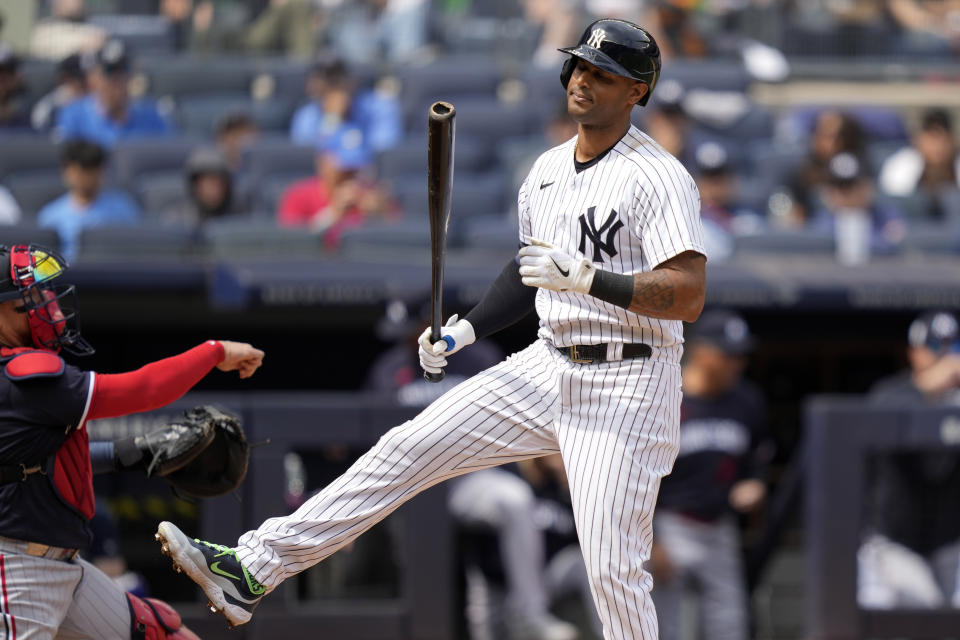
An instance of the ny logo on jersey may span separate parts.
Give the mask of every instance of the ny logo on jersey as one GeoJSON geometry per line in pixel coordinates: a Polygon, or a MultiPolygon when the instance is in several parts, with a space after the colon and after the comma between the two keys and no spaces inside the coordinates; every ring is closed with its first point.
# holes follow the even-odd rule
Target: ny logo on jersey
{"type": "Polygon", "coordinates": [[[592,33],[586,44],[592,48],[599,49],[602,44],[606,38],[605,30],[601,29],[595,29],[592,33]]]}
{"type": "Polygon", "coordinates": [[[624,224],[618,219],[618,213],[612,208],[608,219],[597,229],[595,218],[595,207],[590,207],[587,212],[579,217],[581,235],[579,249],[580,253],[586,254],[586,240],[589,238],[593,244],[593,261],[603,263],[602,253],[606,253],[611,258],[617,255],[613,237],[624,224]],[[601,236],[606,232],[605,239],[601,236]]]}

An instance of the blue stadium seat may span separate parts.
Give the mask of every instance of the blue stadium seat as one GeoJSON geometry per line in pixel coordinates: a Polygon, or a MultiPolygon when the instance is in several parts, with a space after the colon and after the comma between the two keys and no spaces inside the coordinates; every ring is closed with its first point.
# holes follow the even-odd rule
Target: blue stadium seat
{"type": "Polygon", "coordinates": [[[809,152],[805,146],[783,145],[773,143],[769,141],[756,141],[746,146],[747,163],[751,168],[753,174],[766,180],[772,185],[783,185],[789,178],[803,163],[809,152]]]}
{"type": "MultiPolygon", "coordinates": [[[[425,180],[427,165],[427,140],[424,135],[405,140],[397,147],[383,151],[378,156],[376,162],[377,174],[380,178],[389,179],[414,175],[421,176],[425,180]]],[[[480,172],[486,170],[490,163],[489,147],[480,139],[457,133],[455,143],[454,156],[455,172],[480,172]]]]}
{"type": "Polygon", "coordinates": [[[211,220],[201,232],[205,245],[218,257],[233,257],[244,258],[254,256],[290,257],[296,255],[319,255],[324,252],[322,236],[312,233],[305,229],[277,227],[272,221],[245,218],[235,219],[211,220]]]}
{"type": "MultiPolygon", "coordinates": [[[[455,174],[452,196],[451,214],[456,222],[475,217],[489,216],[503,214],[508,208],[506,201],[506,177],[499,173],[473,174],[455,174]]],[[[393,186],[393,192],[400,202],[403,210],[408,219],[427,218],[428,207],[426,179],[397,182],[393,186]]]]}
{"type": "Polygon", "coordinates": [[[35,176],[42,173],[54,176],[60,174],[60,148],[46,136],[28,134],[4,136],[0,139],[0,180],[5,182],[13,180],[22,175],[28,175],[35,176]]]}
{"type": "Polygon", "coordinates": [[[236,112],[246,113],[265,131],[286,131],[293,111],[293,104],[279,100],[253,100],[242,94],[224,94],[222,95],[185,96],[177,101],[175,112],[177,121],[181,130],[188,135],[195,135],[210,138],[213,134],[217,123],[224,114],[236,112]]]}
{"type": "Polygon", "coordinates": [[[468,56],[464,57],[450,57],[422,66],[407,65],[398,73],[401,84],[401,97],[404,106],[405,122],[414,123],[422,120],[424,124],[415,128],[422,130],[425,126],[428,106],[438,100],[452,100],[456,106],[458,101],[468,96],[494,96],[502,75],[494,58],[468,56]]]}
{"type": "MultiPolygon", "coordinates": [[[[429,221],[425,218],[410,220],[406,220],[395,222],[371,222],[357,228],[344,230],[340,237],[340,251],[345,252],[357,252],[374,250],[380,248],[422,248],[426,250],[430,245],[430,234],[429,221]]],[[[448,245],[453,245],[453,238],[448,237],[448,245]]]]}
{"type": "MultiPolygon", "coordinates": [[[[536,113],[529,109],[525,103],[505,104],[493,97],[483,97],[469,96],[455,101],[456,115],[456,129],[457,135],[469,136],[484,140],[489,145],[494,145],[507,138],[528,136],[540,132],[540,125],[536,113]]],[[[410,123],[412,131],[425,132],[427,127],[426,110],[421,117],[410,123]]]]}
{"type": "Polygon", "coordinates": [[[914,225],[909,229],[902,246],[902,253],[923,256],[934,254],[943,255],[960,255],[960,226],[956,225],[928,225],[914,225]]]}
{"type": "Polygon", "coordinates": [[[126,260],[167,258],[174,259],[188,256],[195,252],[197,245],[196,232],[191,229],[150,224],[98,227],[83,230],[80,237],[78,263],[96,260],[108,260],[122,258],[126,260]]]}
{"type": "Polygon", "coordinates": [[[147,93],[154,96],[172,96],[172,97],[234,94],[250,97],[250,82],[255,75],[255,60],[241,56],[228,58],[200,58],[187,56],[175,57],[164,56],[147,58],[138,62],[138,66],[148,78],[147,93]]]}
{"type": "Polygon", "coordinates": [[[20,207],[26,220],[33,220],[40,209],[48,203],[59,197],[65,192],[65,188],[59,175],[51,175],[44,173],[33,175],[24,174],[13,180],[6,181],[7,186],[20,207]]]}
{"type": "Polygon", "coordinates": [[[660,80],[671,79],[678,81],[686,89],[700,88],[704,89],[745,92],[749,87],[751,80],[750,75],[739,61],[729,60],[685,60],[671,59],[669,64],[664,65],[660,80]]]}
{"type": "Polygon", "coordinates": [[[104,28],[111,36],[121,39],[135,55],[154,54],[168,54],[174,50],[174,38],[173,25],[167,18],[157,15],[132,15],[126,14],[95,14],[88,17],[88,23],[104,28]]]}
{"type": "Polygon", "coordinates": [[[195,140],[184,138],[172,138],[168,139],[135,139],[119,141],[113,152],[111,166],[116,182],[128,188],[132,188],[138,179],[149,174],[183,172],[184,165],[190,153],[199,144],[195,140]]]}
{"type": "Polygon", "coordinates": [[[145,177],[137,181],[134,193],[147,217],[159,217],[176,205],[188,198],[186,179],[181,172],[171,172],[169,173],[160,173],[145,177]]]}
{"type": "Polygon", "coordinates": [[[516,250],[519,245],[519,240],[516,216],[496,216],[484,218],[478,218],[465,221],[461,231],[461,238],[464,245],[470,248],[516,250]]]}
{"type": "Polygon", "coordinates": [[[834,240],[833,235],[807,231],[774,231],[763,234],[735,237],[735,251],[736,255],[755,254],[799,254],[820,256],[833,255],[834,251],[834,240]]]}
{"type": "Polygon", "coordinates": [[[60,242],[57,231],[53,229],[43,228],[38,227],[31,223],[22,223],[17,225],[5,226],[0,226],[0,238],[2,238],[2,244],[10,245],[19,244],[37,244],[51,249],[58,250],[60,242]]]}

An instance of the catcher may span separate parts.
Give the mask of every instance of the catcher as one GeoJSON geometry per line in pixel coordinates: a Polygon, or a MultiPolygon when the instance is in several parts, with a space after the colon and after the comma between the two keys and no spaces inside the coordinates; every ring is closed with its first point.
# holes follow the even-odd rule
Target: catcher
{"type": "Polygon", "coordinates": [[[78,333],[74,287],[54,283],[68,267],[58,254],[36,245],[0,246],[0,621],[5,639],[53,640],[164,640],[197,640],[197,636],[181,625],[179,615],[166,603],[124,593],[103,573],[76,555],[92,541],[88,522],[94,512],[92,456],[99,472],[114,469],[141,469],[169,480],[179,492],[200,497],[230,490],[229,482],[204,484],[207,478],[190,467],[191,460],[199,460],[217,441],[221,445],[211,451],[215,461],[230,463],[238,442],[241,461],[233,466],[231,479],[238,483],[246,469],[246,443],[235,419],[208,407],[188,412],[185,420],[140,437],[109,443],[89,443],[85,422],[90,419],[115,417],[160,408],[181,397],[214,367],[250,378],[261,364],[264,353],[247,344],[211,340],[181,354],[124,374],[100,374],[67,365],[58,354],[62,350],[75,355],[88,355],[94,350],[78,333]]]}

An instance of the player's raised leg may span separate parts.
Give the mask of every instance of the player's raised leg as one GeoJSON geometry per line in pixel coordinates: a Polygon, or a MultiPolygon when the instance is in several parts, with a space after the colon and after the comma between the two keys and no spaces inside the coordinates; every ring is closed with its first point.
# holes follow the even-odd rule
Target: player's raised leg
{"type": "Polygon", "coordinates": [[[553,425],[558,409],[558,388],[553,369],[556,352],[540,341],[451,390],[410,421],[386,433],[373,448],[356,461],[349,470],[290,515],[268,519],[258,529],[244,534],[235,549],[190,539],[170,523],[161,523],[158,533],[174,562],[202,587],[216,609],[221,610],[233,625],[247,622],[260,598],[288,577],[306,569],[340,549],[418,493],[446,479],[479,469],[558,451],[553,425]]]}
{"type": "Polygon", "coordinates": [[[652,579],[642,566],[649,557],[652,540],[652,517],[661,478],[669,472],[677,453],[680,398],[680,368],[674,363],[655,360],[634,360],[598,366],[579,366],[568,362],[560,375],[564,413],[556,430],[570,485],[572,504],[591,588],[606,640],[658,640],[657,620],[650,594],[652,579]]]}

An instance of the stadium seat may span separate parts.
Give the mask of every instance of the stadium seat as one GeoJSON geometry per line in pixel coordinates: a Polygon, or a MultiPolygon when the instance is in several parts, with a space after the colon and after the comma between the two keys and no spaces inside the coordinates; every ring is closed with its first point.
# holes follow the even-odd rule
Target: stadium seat
{"type": "Polygon", "coordinates": [[[57,84],[57,61],[29,58],[21,61],[19,69],[20,75],[27,81],[22,98],[26,104],[33,105],[41,98],[54,89],[57,84]]]}
{"type": "Polygon", "coordinates": [[[157,15],[101,14],[95,14],[88,17],[88,23],[101,27],[114,37],[121,39],[131,50],[135,55],[154,54],[168,54],[174,50],[174,40],[173,25],[167,18],[157,15]]]}
{"type": "Polygon", "coordinates": [[[878,195],[878,201],[887,204],[902,213],[910,223],[927,224],[936,222],[938,215],[938,204],[935,197],[924,191],[919,191],[905,196],[878,195]]]}
{"type": "Polygon", "coordinates": [[[154,96],[170,96],[174,97],[234,94],[249,98],[251,81],[255,75],[254,62],[244,57],[228,58],[199,58],[188,56],[175,57],[163,56],[142,59],[138,65],[148,79],[147,93],[154,96]]]}
{"type": "Polygon", "coordinates": [[[37,244],[51,249],[58,250],[60,244],[57,230],[46,228],[42,228],[30,223],[22,223],[17,225],[5,226],[0,226],[0,244],[10,245],[19,244],[37,244]]]}
{"type": "MultiPolygon", "coordinates": [[[[425,179],[427,167],[427,140],[425,136],[418,136],[404,141],[398,146],[381,152],[376,159],[377,174],[380,178],[389,179],[414,175],[421,176],[425,179]]],[[[490,161],[489,147],[480,139],[457,133],[455,143],[454,156],[455,172],[481,172],[488,168],[490,161]]]]}
{"type": "Polygon", "coordinates": [[[22,175],[36,176],[42,173],[53,176],[60,176],[60,148],[46,136],[28,134],[4,136],[0,142],[0,181],[8,182],[16,179],[22,175]]]}
{"type": "Polygon", "coordinates": [[[956,225],[915,225],[910,228],[902,244],[902,253],[922,256],[934,254],[945,255],[960,255],[960,226],[956,225]]]}
{"type": "Polygon", "coordinates": [[[287,129],[293,108],[291,103],[280,100],[253,100],[242,94],[222,94],[224,95],[185,96],[177,101],[175,112],[178,124],[183,133],[210,138],[213,134],[217,123],[224,114],[235,112],[246,113],[265,131],[283,131],[287,129]]]}
{"type": "Polygon", "coordinates": [[[142,139],[120,140],[113,153],[112,169],[116,182],[128,188],[132,188],[139,178],[149,174],[178,172],[182,174],[185,163],[192,150],[198,145],[197,141],[184,138],[171,138],[169,139],[142,139]]]}
{"type": "Polygon", "coordinates": [[[478,218],[465,221],[460,235],[464,246],[472,248],[514,250],[518,248],[519,244],[516,216],[493,216],[485,218],[478,218]]]}
{"type": "Polygon", "coordinates": [[[739,255],[754,254],[801,254],[815,256],[833,255],[834,251],[834,240],[833,235],[806,231],[780,231],[756,235],[740,236],[735,237],[735,254],[739,255]]]}
{"type": "Polygon", "coordinates": [[[196,232],[192,229],[151,224],[138,224],[140,225],[100,227],[83,230],[80,237],[78,263],[95,260],[116,259],[156,259],[184,257],[191,254],[197,247],[196,232]]]}
{"type": "Polygon", "coordinates": [[[20,207],[26,220],[33,220],[40,209],[53,200],[59,197],[65,192],[65,188],[59,175],[51,175],[44,173],[33,175],[26,174],[5,182],[7,186],[20,207]]]}
{"type": "Polygon", "coordinates": [[[295,175],[301,177],[314,175],[316,171],[316,152],[312,148],[295,145],[285,139],[274,139],[261,141],[247,149],[244,160],[244,166],[247,173],[251,178],[257,181],[276,175],[295,175]]]}
{"type": "Polygon", "coordinates": [[[147,176],[136,182],[134,194],[140,203],[145,213],[149,217],[161,216],[177,204],[184,201],[188,197],[186,179],[180,171],[147,176]]]}
{"type": "Polygon", "coordinates": [[[256,256],[261,257],[287,257],[322,254],[324,250],[321,236],[304,229],[278,227],[271,221],[247,218],[214,220],[206,224],[202,232],[203,241],[216,257],[224,258],[229,257],[243,258],[256,256]]]}
{"type": "Polygon", "coordinates": [[[697,88],[713,90],[746,92],[751,82],[750,75],[739,61],[729,60],[684,60],[672,59],[669,64],[664,66],[660,80],[671,79],[678,81],[686,90],[697,88]]]}
{"type": "MultiPolygon", "coordinates": [[[[452,197],[452,215],[458,220],[464,220],[475,217],[498,215],[507,210],[505,193],[506,183],[505,177],[497,173],[455,175],[452,197]]],[[[428,202],[426,180],[410,180],[394,183],[393,192],[400,202],[405,215],[409,218],[427,218],[428,202]]]]}
{"type": "Polygon", "coordinates": [[[468,96],[494,96],[501,79],[500,71],[495,59],[486,57],[468,56],[464,57],[451,57],[422,66],[409,65],[403,68],[398,75],[401,83],[401,97],[403,101],[406,122],[426,121],[427,108],[436,100],[452,100],[456,106],[458,101],[468,96]]]}
{"type": "MultiPolygon", "coordinates": [[[[429,221],[425,218],[395,222],[372,222],[357,228],[344,230],[340,237],[340,251],[345,252],[358,252],[369,251],[381,248],[422,248],[426,250],[430,245],[430,234],[429,221]]],[[[448,236],[448,245],[453,245],[453,239],[448,236]]]]}
{"type": "MultiPolygon", "coordinates": [[[[464,96],[454,102],[456,110],[456,129],[457,135],[469,136],[484,140],[489,145],[495,145],[507,138],[528,136],[540,131],[538,116],[523,103],[513,104],[504,104],[495,98],[487,97],[464,96]]],[[[415,121],[409,122],[411,131],[424,133],[427,128],[426,110],[415,121]]]]}

